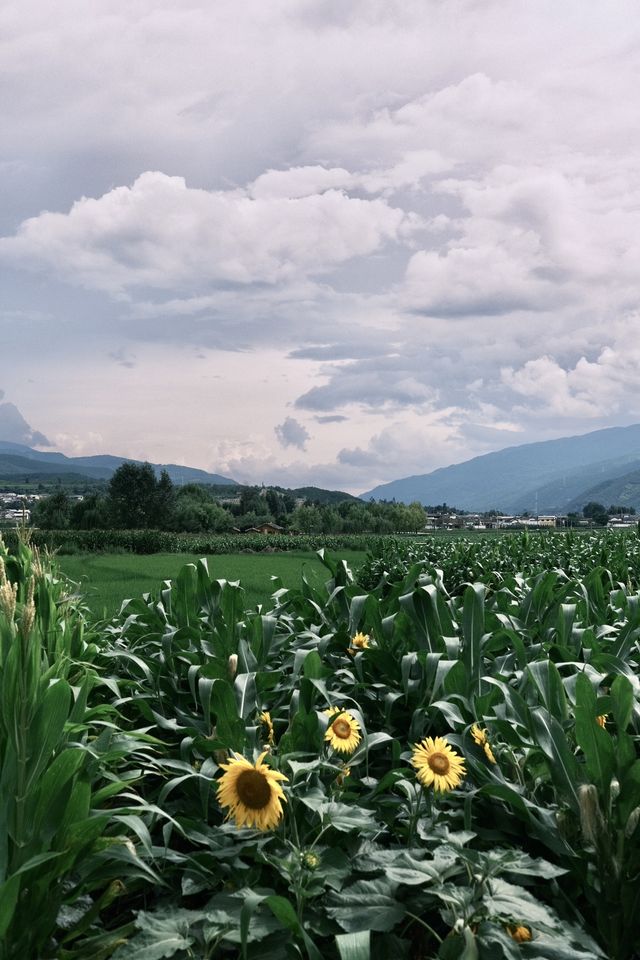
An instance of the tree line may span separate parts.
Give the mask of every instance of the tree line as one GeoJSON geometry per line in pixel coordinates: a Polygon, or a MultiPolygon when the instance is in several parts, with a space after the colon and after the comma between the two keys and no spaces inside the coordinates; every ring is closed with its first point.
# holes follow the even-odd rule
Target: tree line
{"type": "Polygon", "coordinates": [[[166,531],[223,533],[273,523],[287,530],[308,534],[321,533],[390,533],[420,530],[425,526],[425,510],[420,503],[368,502],[353,499],[330,503],[308,500],[302,501],[289,491],[271,488],[243,487],[233,502],[221,503],[215,494],[215,488],[193,484],[176,487],[165,470],[157,477],[152,465],[124,463],[115,471],[104,493],[92,492],[80,500],[73,500],[64,489],[39,501],[32,511],[32,523],[42,529],[154,529],[166,531]]]}

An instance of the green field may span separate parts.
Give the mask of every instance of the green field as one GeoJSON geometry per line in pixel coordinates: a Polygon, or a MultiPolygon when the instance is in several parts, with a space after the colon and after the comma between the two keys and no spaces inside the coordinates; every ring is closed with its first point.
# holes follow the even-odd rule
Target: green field
{"type": "MultiPolygon", "coordinates": [[[[170,554],[137,555],[128,554],[94,554],[63,556],[56,558],[62,572],[79,585],[82,593],[93,614],[99,618],[111,617],[117,614],[123,601],[151,591],[157,591],[163,580],[174,578],[183,565],[200,559],[200,555],[170,554]]],[[[239,580],[244,588],[247,609],[252,609],[259,603],[266,603],[274,590],[273,577],[279,577],[286,588],[299,587],[302,570],[320,584],[330,576],[315,552],[309,552],[265,554],[223,554],[207,557],[209,574],[216,579],[239,580]]],[[[355,570],[363,561],[366,553],[358,551],[345,551],[339,555],[355,570]]]]}
{"type": "Polygon", "coordinates": [[[386,540],[367,556],[338,551],[322,565],[314,553],[210,555],[210,575],[188,555],[91,554],[60,558],[61,567],[81,582],[98,615],[173,580],[165,606],[138,601],[129,611],[87,626],[84,608],[43,554],[20,541],[13,553],[0,543],[0,960],[154,960],[292,960],[640,960],[640,535],[603,531],[587,536],[524,533],[506,538],[386,540]],[[275,578],[296,588],[304,572],[306,587],[270,601],[275,578]],[[357,583],[334,558],[343,556],[357,571],[357,583]]]}

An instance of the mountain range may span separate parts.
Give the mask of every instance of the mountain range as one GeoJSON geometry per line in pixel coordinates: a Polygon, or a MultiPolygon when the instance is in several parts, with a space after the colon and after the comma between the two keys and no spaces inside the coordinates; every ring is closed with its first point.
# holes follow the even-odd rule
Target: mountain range
{"type": "MultiPolygon", "coordinates": [[[[475,511],[495,509],[508,513],[534,512],[540,514],[578,512],[589,501],[633,507],[640,513],[640,423],[631,426],[601,429],[582,435],[509,447],[421,475],[411,476],[380,485],[361,495],[361,499],[395,500],[407,503],[417,501],[426,505],[449,504],[460,509],[475,511]]],[[[0,440],[0,481],[47,482],[60,478],[69,483],[106,482],[121,464],[143,462],[109,455],[70,457],[58,452],[43,452],[21,444],[0,440]]],[[[196,468],[173,464],[152,464],[157,474],[165,469],[175,484],[192,483],[241,486],[235,480],[196,468]]],[[[342,500],[350,495],[340,494],[342,500]]]]}
{"type": "Polygon", "coordinates": [[[476,511],[496,509],[506,513],[519,513],[527,510],[540,514],[578,512],[590,501],[640,508],[640,424],[602,429],[582,435],[509,447],[421,475],[411,476],[380,485],[360,497],[408,502],[418,501],[428,506],[446,503],[461,509],[476,511]]]}
{"type": "MultiPolygon", "coordinates": [[[[0,477],[4,479],[28,479],[32,481],[49,480],[61,477],[70,481],[79,480],[108,481],[118,467],[125,463],[139,463],[143,461],[108,455],[102,455],[83,457],[68,457],[58,452],[42,452],[21,444],[0,440],[0,477]]],[[[217,485],[235,485],[237,481],[204,470],[173,464],[152,464],[157,474],[165,469],[175,484],[194,483],[217,485]]]]}

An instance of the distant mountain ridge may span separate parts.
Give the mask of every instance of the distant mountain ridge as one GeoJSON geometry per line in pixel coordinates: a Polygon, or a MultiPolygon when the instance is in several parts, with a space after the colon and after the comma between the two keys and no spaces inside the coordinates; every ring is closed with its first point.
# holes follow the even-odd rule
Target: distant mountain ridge
{"type": "MultiPolygon", "coordinates": [[[[72,474],[80,479],[84,477],[94,480],[109,480],[117,468],[125,463],[141,464],[146,461],[108,455],[100,455],[85,457],[70,457],[58,452],[42,452],[20,444],[0,440],[0,477],[45,477],[49,479],[57,475],[66,476],[72,474]]],[[[213,485],[237,485],[235,480],[199,469],[173,464],[151,464],[158,475],[165,469],[174,483],[197,483],[213,485]]]]}
{"type": "Polygon", "coordinates": [[[446,502],[461,509],[481,511],[495,509],[508,513],[531,511],[539,513],[565,513],[571,510],[580,510],[585,503],[595,499],[607,506],[612,502],[640,508],[640,476],[623,482],[625,477],[631,478],[640,468],[640,423],[625,427],[606,428],[582,435],[510,447],[424,474],[404,478],[381,485],[361,495],[363,499],[394,499],[404,502],[418,501],[426,505],[446,502]]]}

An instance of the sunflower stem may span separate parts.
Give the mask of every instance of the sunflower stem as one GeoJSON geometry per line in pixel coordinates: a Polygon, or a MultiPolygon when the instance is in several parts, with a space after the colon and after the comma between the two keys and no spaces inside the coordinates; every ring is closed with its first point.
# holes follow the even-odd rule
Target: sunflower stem
{"type": "Polygon", "coordinates": [[[417,802],[412,802],[412,808],[409,826],[409,835],[408,839],[410,844],[413,842],[420,814],[423,799],[424,791],[421,787],[417,787],[417,802]]]}
{"type": "Polygon", "coordinates": [[[426,929],[440,944],[443,940],[436,932],[432,927],[419,917],[409,911],[405,911],[406,915],[415,921],[426,929]]]}

